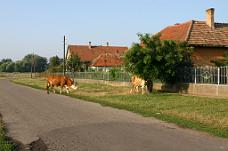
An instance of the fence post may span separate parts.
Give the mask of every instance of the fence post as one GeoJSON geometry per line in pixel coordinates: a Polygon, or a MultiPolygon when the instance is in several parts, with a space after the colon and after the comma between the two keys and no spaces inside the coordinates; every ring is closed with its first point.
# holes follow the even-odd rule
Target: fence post
{"type": "Polygon", "coordinates": [[[225,73],[226,79],[225,84],[228,84],[228,72],[227,74],[228,69],[226,65],[225,69],[225,73]]]}
{"type": "Polygon", "coordinates": [[[195,74],[195,80],[194,78],[195,85],[197,83],[196,79],[197,81],[196,76],[196,67],[194,68],[195,74]]]}
{"type": "Polygon", "coordinates": [[[220,68],[218,66],[218,86],[220,83],[220,68]]]}
{"type": "Polygon", "coordinates": [[[218,66],[218,72],[217,77],[218,75],[217,81],[216,94],[217,97],[219,95],[219,91],[220,77],[220,68],[218,66]]]}

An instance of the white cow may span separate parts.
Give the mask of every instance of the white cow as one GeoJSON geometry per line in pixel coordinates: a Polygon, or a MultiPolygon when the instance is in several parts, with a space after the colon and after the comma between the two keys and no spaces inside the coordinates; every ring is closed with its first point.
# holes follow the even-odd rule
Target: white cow
{"type": "Polygon", "coordinates": [[[132,89],[131,87],[130,93],[134,93],[132,92],[136,91],[136,93],[139,93],[139,88],[141,88],[141,93],[144,94],[146,90],[145,91],[146,87],[146,81],[136,76],[132,76],[131,79],[131,83],[132,89]]]}

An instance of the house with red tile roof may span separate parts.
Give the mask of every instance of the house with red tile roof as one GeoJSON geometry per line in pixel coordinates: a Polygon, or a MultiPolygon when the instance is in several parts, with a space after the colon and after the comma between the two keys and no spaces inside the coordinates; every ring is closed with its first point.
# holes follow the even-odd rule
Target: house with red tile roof
{"type": "Polygon", "coordinates": [[[68,58],[73,55],[78,55],[83,63],[85,67],[86,71],[89,67],[98,70],[108,70],[113,67],[118,67],[122,66],[123,62],[123,57],[124,53],[128,50],[128,47],[114,46],[109,46],[108,42],[106,46],[92,46],[90,41],[88,45],[69,45],[67,51],[67,58],[68,58]]]}
{"type": "Polygon", "coordinates": [[[160,31],[161,36],[160,39],[163,40],[172,40],[182,42],[186,42],[191,46],[195,49],[194,50],[192,56],[193,61],[196,66],[213,65],[211,61],[223,58],[224,52],[228,52],[228,23],[215,23],[214,20],[214,8],[209,8],[211,9],[206,10],[206,19],[205,21],[201,21],[191,20],[180,24],[176,24],[172,26],[169,26],[164,29],[160,31]]]}

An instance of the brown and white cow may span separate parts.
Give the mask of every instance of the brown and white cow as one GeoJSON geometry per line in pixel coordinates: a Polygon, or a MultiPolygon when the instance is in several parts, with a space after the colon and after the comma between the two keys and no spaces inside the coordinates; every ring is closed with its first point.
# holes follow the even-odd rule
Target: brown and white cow
{"type": "Polygon", "coordinates": [[[54,86],[59,87],[59,85],[61,89],[60,90],[60,95],[62,92],[64,87],[65,88],[66,88],[68,94],[69,92],[69,88],[71,88],[75,90],[78,88],[78,84],[73,82],[75,81],[66,76],[56,75],[51,75],[47,77],[47,92],[49,95],[49,90],[50,86],[54,93],[55,93],[54,87],[56,87],[54,86]]]}
{"type": "Polygon", "coordinates": [[[131,79],[131,83],[132,89],[131,87],[130,93],[133,93],[135,90],[138,94],[139,90],[140,87],[141,89],[141,93],[144,94],[146,90],[145,91],[146,87],[146,81],[142,79],[137,76],[132,76],[131,79]]]}

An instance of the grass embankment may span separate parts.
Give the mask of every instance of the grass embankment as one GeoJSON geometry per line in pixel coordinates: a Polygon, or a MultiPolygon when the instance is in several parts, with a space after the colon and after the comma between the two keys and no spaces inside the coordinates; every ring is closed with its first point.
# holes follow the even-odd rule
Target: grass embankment
{"type": "Polygon", "coordinates": [[[1,115],[0,116],[0,151],[13,151],[15,149],[15,145],[9,141],[6,137],[6,130],[4,126],[4,123],[3,123],[1,115]]]}
{"type": "MultiPolygon", "coordinates": [[[[92,84],[80,83],[79,89],[73,92],[71,92],[70,96],[88,101],[99,103],[103,105],[109,106],[134,112],[149,117],[155,117],[162,120],[178,124],[179,126],[198,130],[207,132],[213,135],[224,137],[228,138],[228,99],[214,98],[202,97],[186,96],[178,95],[180,94],[162,93],[156,92],[151,94],[147,94],[143,95],[139,94],[129,95],[129,87],[116,87],[99,84],[92,84]]],[[[21,78],[17,79],[13,78],[13,81],[17,83],[30,86],[35,88],[44,89],[47,82],[43,79],[35,79],[21,78]]]]}

